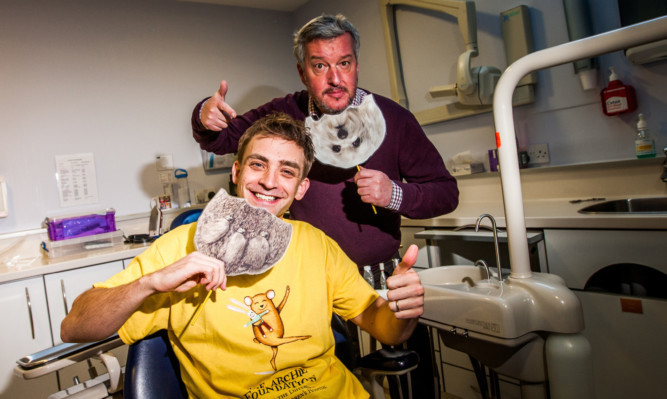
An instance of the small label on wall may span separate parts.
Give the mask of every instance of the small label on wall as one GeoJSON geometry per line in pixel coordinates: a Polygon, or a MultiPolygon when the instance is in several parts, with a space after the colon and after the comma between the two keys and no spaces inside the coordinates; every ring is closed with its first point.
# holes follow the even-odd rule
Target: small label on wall
{"type": "Polygon", "coordinates": [[[55,157],[56,161],[56,177],[60,195],[60,200],[61,206],[68,206],[90,204],[98,203],[98,195],[96,179],[96,174],[93,154],[89,153],[84,154],[64,155],[59,155],[55,157]]]}
{"type": "Polygon", "coordinates": [[[620,298],[621,308],[622,312],[634,313],[643,314],[642,301],[638,299],[624,298],[620,298]]]}

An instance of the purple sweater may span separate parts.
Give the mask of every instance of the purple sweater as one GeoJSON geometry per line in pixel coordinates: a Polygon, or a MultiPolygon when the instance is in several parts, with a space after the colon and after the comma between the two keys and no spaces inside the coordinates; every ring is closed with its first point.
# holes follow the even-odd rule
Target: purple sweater
{"type": "MultiPolygon", "coordinates": [[[[411,113],[390,99],[374,94],[374,98],[385,119],[387,130],[384,142],[362,167],[382,171],[403,189],[403,199],[398,212],[377,207],[377,216],[373,212],[371,206],[361,201],[353,178],[357,168],[342,169],[320,163],[316,159],[309,174],[310,187],[302,200],[294,201],[290,209],[291,218],[308,222],[320,229],[336,241],[351,259],[360,266],[386,261],[398,251],[401,237],[400,231],[401,215],[416,219],[432,218],[452,211],[458,206],[458,190],[455,178],[448,172],[441,157],[411,113]]],[[[282,112],[302,121],[307,117],[308,92],[301,91],[276,99],[233,120],[228,127],[220,132],[206,131],[199,118],[200,102],[195,108],[192,116],[193,136],[203,149],[216,154],[236,153],[239,138],[252,123],[265,115],[275,112],[282,112]]]]}

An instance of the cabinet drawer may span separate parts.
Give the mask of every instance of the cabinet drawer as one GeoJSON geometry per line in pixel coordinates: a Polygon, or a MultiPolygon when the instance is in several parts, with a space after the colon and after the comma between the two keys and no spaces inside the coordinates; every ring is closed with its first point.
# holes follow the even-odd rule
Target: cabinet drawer
{"type": "Polygon", "coordinates": [[[48,376],[32,381],[25,381],[13,375],[13,370],[16,365],[16,360],[26,355],[52,346],[46,299],[42,277],[34,277],[27,279],[0,284],[0,319],[3,323],[3,328],[0,328],[0,341],[2,345],[0,352],[0,398],[31,398],[44,397],[57,390],[56,376],[48,376]]]}
{"type": "Polygon", "coordinates": [[[73,300],[82,293],[92,287],[94,283],[106,280],[115,274],[123,270],[123,262],[119,260],[117,261],[50,274],[45,275],[44,279],[49,307],[49,314],[54,342],[55,345],[62,343],[60,336],[60,325],[62,321],[71,308],[73,300]]]}
{"type": "Polygon", "coordinates": [[[587,281],[593,274],[607,266],[618,264],[634,264],[647,266],[655,269],[663,273],[667,273],[667,265],[665,261],[664,247],[667,240],[667,231],[657,231],[633,230],[629,231],[615,230],[544,230],[549,272],[564,278],[568,287],[578,289],[584,289],[587,281]]]}

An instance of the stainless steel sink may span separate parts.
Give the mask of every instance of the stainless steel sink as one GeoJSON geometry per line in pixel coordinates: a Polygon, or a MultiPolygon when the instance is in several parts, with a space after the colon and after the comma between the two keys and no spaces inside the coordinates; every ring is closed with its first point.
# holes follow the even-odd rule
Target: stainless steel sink
{"type": "Polygon", "coordinates": [[[639,213],[660,214],[667,213],[667,197],[656,197],[652,198],[638,198],[615,200],[607,201],[587,206],[579,210],[580,213],[592,214],[597,213],[613,213],[617,214],[632,213],[639,213]]]}

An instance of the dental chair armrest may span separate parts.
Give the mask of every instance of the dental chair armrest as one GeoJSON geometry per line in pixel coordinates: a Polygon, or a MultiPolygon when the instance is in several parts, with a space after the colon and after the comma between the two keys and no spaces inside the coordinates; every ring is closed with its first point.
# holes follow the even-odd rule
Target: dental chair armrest
{"type": "Polygon", "coordinates": [[[17,365],[14,369],[14,374],[25,379],[33,379],[59,370],[90,358],[98,356],[124,344],[117,334],[115,334],[105,339],[100,341],[88,343],[65,343],[40,351],[17,360],[17,365]]]}
{"type": "Polygon", "coordinates": [[[388,349],[384,348],[373,352],[361,358],[359,366],[364,369],[375,370],[380,372],[397,373],[406,372],[416,367],[419,362],[419,356],[415,351],[411,350],[398,349],[394,348],[388,349]]]}

